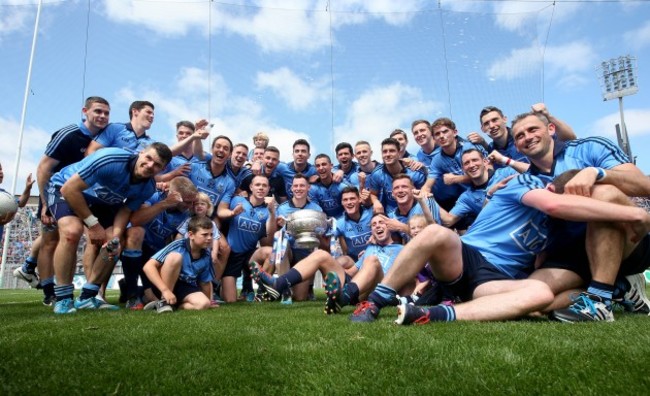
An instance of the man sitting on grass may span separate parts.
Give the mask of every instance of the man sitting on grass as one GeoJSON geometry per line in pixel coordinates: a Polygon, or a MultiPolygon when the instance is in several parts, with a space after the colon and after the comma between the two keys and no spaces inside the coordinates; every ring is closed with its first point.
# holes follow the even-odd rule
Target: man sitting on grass
{"type": "Polygon", "coordinates": [[[193,217],[190,221],[188,227],[188,237],[174,241],[158,252],[146,263],[143,269],[145,274],[158,291],[163,299],[150,303],[145,309],[155,308],[160,313],[173,311],[171,305],[175,305],[180,309],[200,310],[210,308],[211,304],[213,271],[211,256],[209,248],[212,244],[213,223],[208,217],[193,217]]]}
{"type": "Polygon", "coordinates": [[[320,249],[316,250],[300,261],[285,274],[275,278],[261,269],[255,262],[251,262],[251,272],[257,283],[263,285],[270,300],[278,299],[284,292],[294,285],[314,276],[318,270],[325,276],[326,292],[328,296],[324,313],[330,314],[339,312],[342,306],[358,303],[360,298],[364,298],[382,279],[384,275],[391,267],[396,257],[404,246],[392,243],[392,239],[383,214],[375,214],[371,221],[373,243],[368,245],[364,253],[352,268],[346,270],[329,252],[320,249]]]}
{"type": "MultiPolygon", "coordinates": [[[[608,222],[625,222],[628,226],[621,232],[626,241],[635,244],[650,231],[650,215],[640,208],[610,203],[587,197],[555,194],[553,184],[547,189],[545,183],[537,177],[525,174],[511,180],[504,189],[497,191],[491,201],[481,212],[469,232],[461,238],[451,230],[435,225],[429,226],[406,246],[395,261],[395,265],[363,305],[351,317],[351,321],[362,322],[375,321],[381,307],[397,304],[396,293],[420,271],[428,261],[435,277],[446,290],[465,303],[453,307],[441,305],[428,309],[402,304],[398,310],[398,323],[402,324],[460,320],[503,320],[517,318],[532,312],[543,310],[553,301],[554,295],[546,284],[534,279],[525,279],[534,269],[535,256],[546,248],[550,227],[548,215],[568,220],[590,222],[593,241],[597,240],[601,232],[609,230],[608,222]]],[[[610,194],[611,186],[597,186],[591,195],[610,194]]],[[[607,316],[606,320],[613,320],[612,312],[594,304],[593,309],[607,316]]]]}

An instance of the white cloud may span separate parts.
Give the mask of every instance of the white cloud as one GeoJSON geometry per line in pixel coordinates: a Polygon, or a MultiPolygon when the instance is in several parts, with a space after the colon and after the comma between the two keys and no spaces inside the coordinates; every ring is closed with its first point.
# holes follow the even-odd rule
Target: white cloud
{"type": "MultiPolygon", "coordinates": [[[[563,45],[547,47],[544,59],[547,78],[556,80],[557,84],[569,88],[584,84],[590,81],[585,75],[590,72],[597,60],[596,53],[589,43],[581,41],[574,41],[563,45]]],[[[536,45],[525,48],[512,49],[509,55],[500,59],[492,64],[487,71],[487,76],[492,80],[512,80],[533,75],[540,70],[542,58],[542,49],[536,45]]]]}
{"type": "Polygon", "coordinates": [[[629,45],[633,48],[638,50],[645,47],[650,45],[650,21],[646,21],[642,26],[636,29],[628,31],[624,35],[624,39],[627,45],[629,45]]]}
{"type": "Polygon", "coordinates": [[[157,118],[152,129],[152,135],[164,142],[172,142],[175,138],[174,134],[176,122],[182,120],[195,121],[202,118],[208,118],[208,88],[212,95],[210,101],[211,113],[210,122],[214,124],[210,137],[203,142],[204,149],[209,150],[211,139],[218,135],[226,135],[235,143],[244,143],[252,148],[252,136],[259,131],[263,131],[271,136],[271,144],[281,149],[281,160],[291,160],[292,142],[300,138],[308,139],[307,133],[291,130],[270,122],[264,115],[264,108],[251,98],[235,94],[220,75],[212,73],[210,87],[207,83],[208,71],[192,67],[181,68],[178,75],[169,86],[161,86],[137,87],[137,90],[130,86],[119,89],[116,95],[117,100],[123,103],[129,103],[137,99],[145,98],[154,104],[157,118]]]}
{"type": "Polygon", "coordinates": [[[310,81],[306,79],[302,79],[287,67],[283,67],[270,72],[257,72],[256,83],[259,89],[269,88],[278,96],[285,100],[290,108],[297,110],[302,110],[308,108],[317,101],[322,100],[328,97],[329,93],[327,89],[328,83],[328,79],[325,77],[310,81]]]}
{"type": "MultiPolygon", "coordinates": [[[[28,174],[32,172],[32,177],[36,178],[36,169],[41,156],[44,150],[44,145],[40,144],[30,144],[30,142],[49,142],[51,134],[39,128],[31,126],[26,126],[24,131],[20,162],[16,187],[16,191],[19,195],[23,190],[25,186],[25,180],[28,174]]],[[[0,144],[0,155],[4,176],[4,180],[1,187],[11,192],[11,187],[14,176],[15,166],[17,158],[17,149],[18,137],[20,130],[20,124],[17,120],[0,116],[0,141],[7,144],[0,144]]],[[[32,188],[32,195],[38,194],[38,188],[32,188]]]]}
{"type": "MultiPolygon", "coordinates": [[[[650,108],[640,109],[629,109],[624,111],[625,123],[627,127],[628,137],[650,135],[650,108]]],[[[586,131],[589,136],[604,136],[616,141],[615,125],[621,122],[619,112],[615,112],[596,120],[586,131]]]]}
{"type": "MultiPolygon", "coordinates": [[[[390,85],[372,88],[362,93],[349,107],[349,112],[344,123],[335,127],[334,142],[347,141],[353,144],[359,140],[366,140],[370,142],[372,147],[379,147],[380,141],[387,137],[392,130],[399,128],[409,131],[411,121],[420,118],[431,118],[432,114],[444,108],[442,104],[429,100],[424,99],[422,92],[419,88],[408,86],[401,83],[394,83],[390,85]]],[[[375,153],[375,159],[380,160],[379,153],[375,153]]]]}
{"type": "Polygon", "coordinates": [[[265,52],[300,51],[313,51],[330,45],[330,15],[333,30],[348,25],[362,24],[370,20],[381,20],[390,25],[402,25],[410,21],[427,2],[423,0],[412,0],[397,2],[386,0],[357,0],[339,3],[335,2],[331,14],[325,10],[325,3],[317,0],[281,1],[257,1],[253,7],[248,4],[222,4],[190,0],[169,2],[153,2],[114,0],[106,0],[104,10],[108,18],[119,23],[142,25],[148,29],[164,36],[182,36],[192,29],[198,29],[207,33],[210,13],[209,5],[212,5],[211,12],[213,30],[222,30],[228,33],[234,33],[253,40],[265,52]]]}
{"type": "Polygon", "coordinates": [[[36,8],[32,7],[17,6],[13,7],[8,5],[0,8],[3,11],[0,14],[0,42],[4,36],[5,36],[28,27],[27,21],[31,21],[34,17],[36,8]]]}
{"type": "Polygon", "coordinates": [[[534,2],[506,2],[495,2],[493,6],[493,12],[495,12],[495,22],[497,26],[509,31],[518,32],[522,32],[533,29],[536,33],[538,28],[537,23],[542,12],[545,15],[543,23],[544,32],[546,32],[550,20],[546,22],[546,18],[553,17],[553,24],[561,23],[568,20],[578,12],[583,5],[579,3],[557,3],[551,6],[534,2]]]}

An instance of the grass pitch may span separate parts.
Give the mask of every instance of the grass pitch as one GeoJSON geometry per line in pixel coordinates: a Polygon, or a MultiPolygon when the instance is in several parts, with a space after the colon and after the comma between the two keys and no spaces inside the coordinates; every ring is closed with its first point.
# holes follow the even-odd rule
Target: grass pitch
{"type": "MultiPolygon", "coordinates": [[[[68,316],[55,316],[50,308],[41,306],[39,291],[0,290],[0,395],[135,394],[197,395],[202,394],[238,395],[441,394],[607,394],[646,395],[650,385],[650,317],[617,312],[615,323],[563,324],[539,320],[486,323],[455,322],[406,327],[394,325],[396,308],[384,309],[377,323],[359,324],[347,321],[352,308],[347,306],[342,314],[330,316],[323,315],[324,295],[319,295],[319,301],[285,306],[275,303],[238,303],[203,312],[178,312],[162,315],[151,312],[81,312],[68,316]]],[[[109,302],[116,302],[116,296],[109,294],[109,302]]]]}

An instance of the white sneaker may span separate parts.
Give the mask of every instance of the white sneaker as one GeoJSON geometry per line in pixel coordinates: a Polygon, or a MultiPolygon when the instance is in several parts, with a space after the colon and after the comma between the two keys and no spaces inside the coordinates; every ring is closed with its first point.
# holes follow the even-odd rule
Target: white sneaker
{"type": "Polygon", "coordinates": [[[30,273],[23,271],[21,267],[17,267],[13,272],[14,277],[15,277],[24,281],[28,283],[32,288],[36,288],[39,283],[39,279],[37,274],[35,273],[30,273]]]}
{"type": "Polygon", "coordinates": [[[647,298],[645,277],[643,273],[641,273],[625,276],[631,286],[630,290],[625,293],[623,305],[627,311],[650,315],[650,300],[647,298]]]}

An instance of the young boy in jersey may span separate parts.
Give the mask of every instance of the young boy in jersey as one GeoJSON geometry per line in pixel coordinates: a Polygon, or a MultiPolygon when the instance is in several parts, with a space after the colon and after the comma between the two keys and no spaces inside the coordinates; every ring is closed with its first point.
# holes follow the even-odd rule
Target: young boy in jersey
{"type": "Polygon", "coordinates": [[[212,244],[213,222],[206,217],[193,217],[190,221],[188,227],[188,237],[174,241],[158,252],[144,265],[144,272],[149,280],[160,292],[161,298],[156,305],[157,313],[171,312],[173,305],[180,309],[196,310],[209,309],[211,304],[213,271],[209,248],[212,244]]]}

